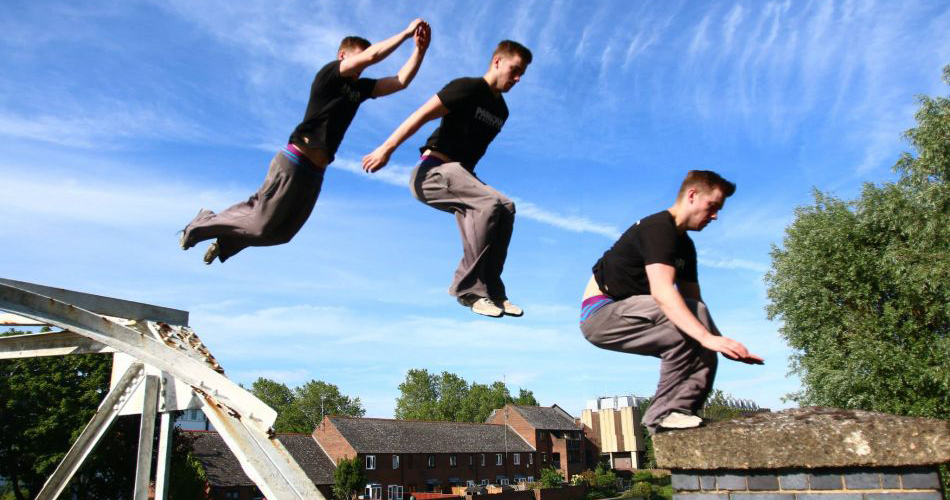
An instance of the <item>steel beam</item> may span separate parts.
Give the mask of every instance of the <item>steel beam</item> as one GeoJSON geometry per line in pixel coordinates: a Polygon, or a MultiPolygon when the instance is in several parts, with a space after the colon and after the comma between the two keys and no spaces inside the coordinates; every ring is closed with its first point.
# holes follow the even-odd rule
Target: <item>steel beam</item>
{"type": "Polygon", "coordinates": [[[160,378],[153,375],[147,375],[144,382],[143,399],[143,407],[141,416],[135,479],[133,500],[148,500],[152,455],[154,447],[155,425],[157,414],[160,378]]]}
{"type": "Polygon", "coordinates": [[[242,421],[216,405],[212,398],[205,396],[205,405],[201,408],[211,423],[237,458],[247,476],[259,487],[266,498],[285,500],[325,500],[325,498],[283,445],[277,440],[244,425],[242,421]]]}
{"type": "Polygon", "coordinates": [[[43,326],[43,323],[24,317],[12,314],[0,313],[0,326],[43,326]]]}
{"type": "Polygon", "coordinates": [[[0,284],[7,285],[55,299],[98,314],[135,320],[146,319],[177,325],[188,325],[188,312],[175,309],[97,295],[2,278],[0,278],[0,284]]]}
{"type": "Polygon", "coordinates": [[[168,494],[168,486],[170,462],[172,451],[172,438],[173,440],[171,412],[161,412],[159,440],[158,443],[159,448],[158,451],[156,474],[155,500],[167,500],[168,494]]]}
{"type": "Polygon", "coordinates": [[[177,379],[212,396],[218,401],[238,413],[247,424],[256,427],[261,433],[268,433],[276,418],[276,412],[244,389],[204,363],[183,354],[133,329],[116,323],[79,307],[12,286],[0,284],[0,308],[20,315],[45,322],[82,335],[102,343],[172,375],[177,379]]]}
{"type": "Polygon", "coordinates": [[[113,389],[109,392],[100,405],[96,413],[84,429],[53,473],[47,480],[42,489],[37,496],[35,500],[55,500],[66,487],[73,476],[110,427],[133,391],[142,381],[141,375],[144,368],[142,364],[137,363],[130,366],[113,389]]]}
{"type": "Polygon", "coordinates": [[[0,359],[28,358],[74,354],[113,353],[115,349],[99,342],[75,333],[63,331],[65,332],[24,334],[0,337],[0,359]]]}

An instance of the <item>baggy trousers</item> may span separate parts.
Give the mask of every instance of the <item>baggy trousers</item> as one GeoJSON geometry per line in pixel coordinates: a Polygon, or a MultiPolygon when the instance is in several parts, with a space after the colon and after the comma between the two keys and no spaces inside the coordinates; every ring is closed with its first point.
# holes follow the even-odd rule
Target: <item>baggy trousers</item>
{"type": "Polygon", "coordinates": [[[424,161],[414,169],[411,177],[410,188],[414,197],[421,202],[436,209],[454,214],[461,234],[463,254],[449,289],[449,294],[459,297],[469,293],[498,300],[507,300],[505,288],[501,278],[513,230],[515,203],[483,182],[457,162],[441,163],[424,161]]]}
{"type": "Polygon", "coordinates": [[[271,161],[267,175],[260,189],[246,201],[235,204],[221,213],[203,212],[185,228],[184,240],[187,247],[205,240],[217,238],[219,246],[219,258],[221,263],[249,246],[270,246],[289,242],[310,216],[319,195],[323,181],[324,169],[317,168],[303,158],[298,164],[280,150],[271,161]]]}
{"type": "MultiPolygon", "coordinates": [[[[697,341],[680,331],[662,312],[654,299],[648,295],[638,295],[605,305],[581,323],[581,330],[587,340],[600,348],[629,353],[659,357],[661,362],[659,383],[649,408],[643,417],[643,423],[651,432],[655,430],[660,420],[674,410],[694,415],[701,410],[712,388],[718,363],[717,353],[701,346],[697,341]]],[[[704,303],[690,299],[685,299],[688,308],[707,329],[715,334],[719,334],[704,303]]]]}

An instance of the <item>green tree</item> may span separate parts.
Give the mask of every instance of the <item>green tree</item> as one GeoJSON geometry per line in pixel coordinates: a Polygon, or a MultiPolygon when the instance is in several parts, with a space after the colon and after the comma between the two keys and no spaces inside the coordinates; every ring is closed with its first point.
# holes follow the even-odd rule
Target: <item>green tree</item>
{"type": "Polygon", "coordinates": [[[542,469],[541,468],[539,482],[542,488],[556,488],[561,487],[564,483],[564,478],[560,471],[552,466],[550,466],[542,469]]]}
{"type": "Polygon", "coordinates": [[[290,389],[284,384],[262,377],[253,382],[251,393],[276,410],[278,415],[274,428],[278,432],[287,432],[310,433],[322,420],[324,415],[339,415],[360,417],[366,414],[359,397],[350,397],[343,394],[336,385],[316,380],[312,380],[294,389],[290,389]]]}
{"type": "Polygon", "coordinates": [[[438,375],[429,373],[426,369],[409,369],[404,380],[399,386],[400,394],[396,401],[395,418],[400,419],[469,422],[484,422],[494,410],[498,409],[509,403],[521,405],[539,405],[531,390],[520,388],[518,398],[513,398],[503,382],[496,381],[489,385],[474,383],[470,384],[456,374],[444,371],[438,375]]]}
{"type": "Polygon", "coordinates": [[[514,404],[522,406],[538,406],[539,404],[534,396],[532,391],[521,388],[519,388],[519,393],[518,397],[514,400],[514,404]]]}
{"type": "MultiPolygon", "coordinates": [[[[34,498],[97,409],[100,402],[108,390],[111,373],[111,355],[71,355],[65,356],[0,361],[0,476],[8,479],[15,499],[34,498]]],[[[80,499],[130,497],[132,492],[139,417],[121,417],[71,481],[67,495],[80,499]]],[[[0,335],[29,333],[11,330],[0,335]]]]}
{"type": "Polygon", "coordinates": [[[252,385],[251,392],[258,398],[277,412],[277,418],[274,424],[275,432],[312,432],[313,428],[308,431],[306,425],[306,418],[296,403],[296,398],[293,391],[284,384],[260,376],[252,385]]]}
{"type": "Polygon", "coordinates": [[[396,419],[419,420],[436,420],[438,415],[438,403],[439,397],[437,377],[424,369],[409,369],[404,380],[399,386],[400,395],[397,399],[394,414],[396,419]]]}
{"type": "MultiPolygon", "coordinates": [[[[782,319],[781,333],[794,351],[790,368],[801,377],[803,389],[789,397],[800,404],[816,404],[950,420],[950,181],[950,98],[923,96],[916,116],[917,126],[905,133],[916,153],[904,153],[894,167],[898,181],[864,185],[860,198],[848,202],[825,193],[814,192],[814,204],[796,209],[794,222],[787,228],[782,248],[772,247],[772,269],[767,276],[770,318],[782,319]]],[[[950,85],[950,66],[944,68],[944,80],[950,85]]]]}
{"type": "Polygon", "coordinates": [[[357,456],[351,459],[343,457],[337,464],[334,473],[334,484],[332,489],[337,500],[350,500],[366,486],[366,477],[362,462],[357,456]]]}
{"type": "Polygon", "coordinates": [[[720,421],[729,420],[740,416],[744,413],[743,410],[734,407],[729,404],[729,400],[734,398],[728,394],[719,389],[714,389],[710,394],[700,414],[702,418],[714,421],[720,421]]]}
{"type": "Polygon", "coordinates": [[[312,380],[295,389],[296,406],[305,418],[305,425],[304,430],[296,432],[310,433],[322,420],[325,415],[334,415],[360,417],[364,416],[365,412],[359,397],[352,398],[343,394],[336,385],[316,380],[312,380]]]}

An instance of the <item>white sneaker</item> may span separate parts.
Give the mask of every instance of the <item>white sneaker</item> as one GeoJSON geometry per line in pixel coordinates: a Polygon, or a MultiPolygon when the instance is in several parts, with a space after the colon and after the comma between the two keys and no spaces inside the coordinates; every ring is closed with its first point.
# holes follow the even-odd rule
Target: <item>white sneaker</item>
{"type": "Polygon", "coordinates": [[[497,307],[503,310],[503,314],[509,316],[518,317],[522,316],[524,312],[522,308],[512,303],[508,299],[501,301],[494,301],[497,307]]]}
{"type": "Polygon", "coordinates": [[[504,311],[488,298],[484,297],[480,297],[470,303],[469,308],[477,314],[493,317],[500,317],[503,315],[504,311]]]}
{"type": "Polygon", "coordinates": [[[699,427],[703,422],[702,418],[677,411],[673,411],[666,416],[658,423],[657,427],[667,429],[685,429],[699,427]]]}
{"type": "Polygon", "coordinates": [[[219,246],[217,240],[209,246],[204,255],[203,260],[206,265],[212,264],[215,259],[219,257],[220,251],[219,246]]]}

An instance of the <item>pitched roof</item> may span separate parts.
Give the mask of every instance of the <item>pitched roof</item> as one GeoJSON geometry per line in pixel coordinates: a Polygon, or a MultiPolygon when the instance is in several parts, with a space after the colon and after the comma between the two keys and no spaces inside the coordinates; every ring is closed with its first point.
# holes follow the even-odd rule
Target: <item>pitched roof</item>
{"type": "MultiPolygon", "coordinates": [[[[223,487],[250,486],[254,484],[243,471],[237,458],[230,450],[217,432],[209,431],[182,431],[191,441],[191,447],[194,455],[204,466],[208,481],[212,486],[223,487]]],[[[278,434],[277,438],[285,447],[315,485],[333,484],[334,464],[311,436],[300,434],[278,434]]]]}
{"type": "Polygon", "coordinates": [[[494,424],[422,421],[342,417],[334,416],[327,418],[358,453],[467,453],[490,452],[530,452],[535,451],[528,443],[508,426],[494,424]]]}
{"type": "Polygon", "coordinates": [[[511,405],[526,421],[536,429],[543,430],[579,430],[573,417],[555,404],[550,407],[530,406],[523,406],[511,405]]]}

